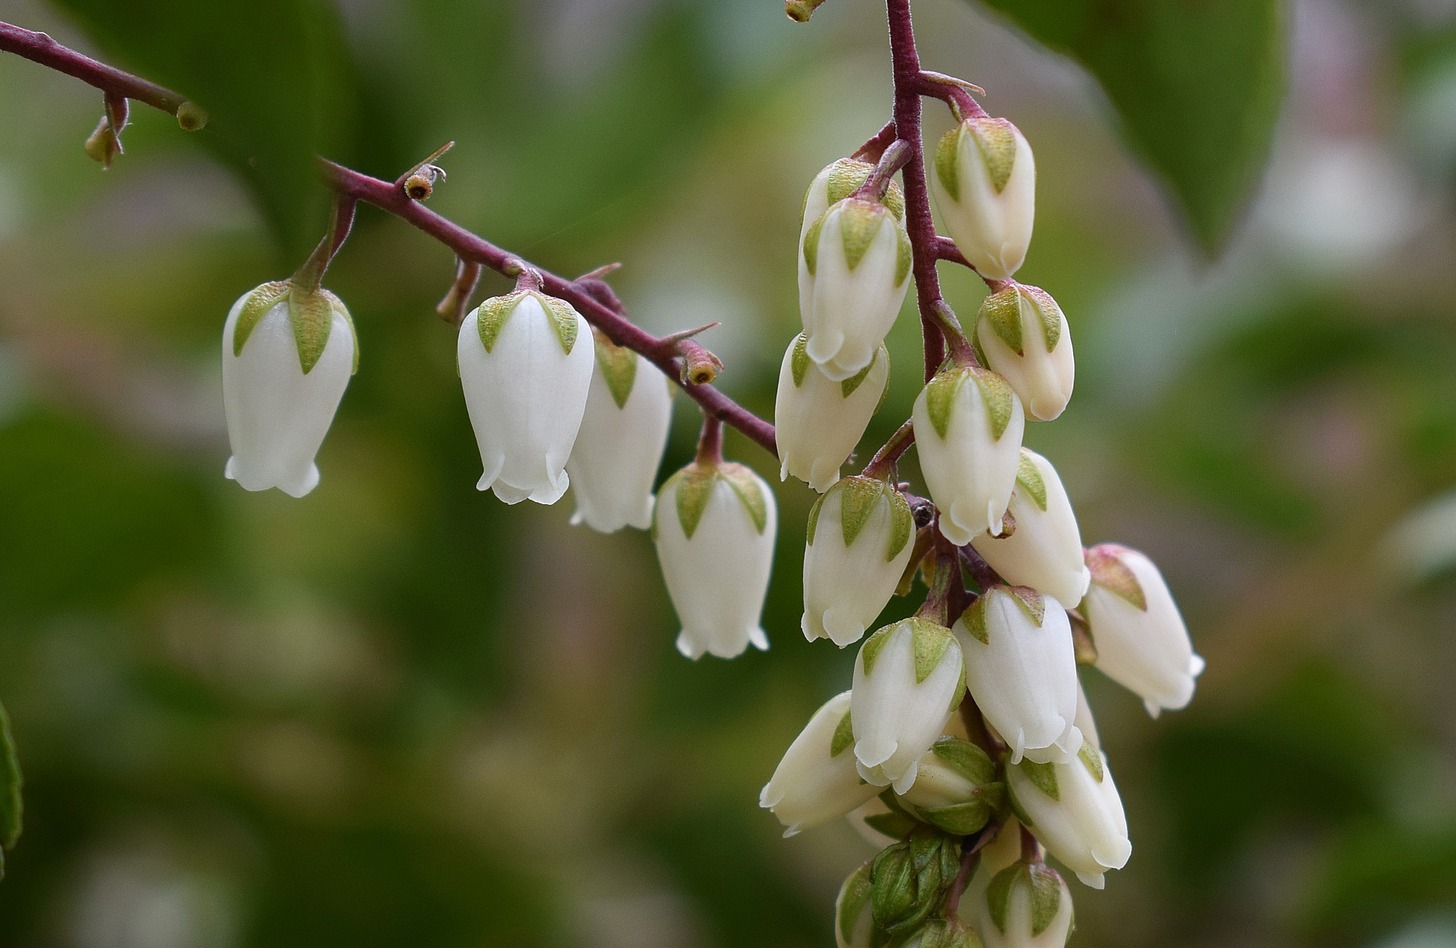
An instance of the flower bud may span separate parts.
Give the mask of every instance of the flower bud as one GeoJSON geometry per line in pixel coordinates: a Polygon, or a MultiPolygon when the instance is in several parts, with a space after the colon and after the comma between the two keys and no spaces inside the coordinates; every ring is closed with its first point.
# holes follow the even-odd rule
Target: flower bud
{"type": "Polygon", "coordinates": [[[1104,755],[1085,742],[1073,760],[1067,763],[1044,764],[1026,760],[1007,768],[1008,789],[1022,819],[1052,856],[1074,871],[1084,884],[1099,889],[1104,887],[1104,871],[1123,868],[1131,853],[1124,810],[1104,755]]]}
{"type": "Polygon", "coordinates": [[[871,363],[857,374],[842,381],[832,381],[807,357],[805,335],[799,334],[791,344],[782,363],[775,406],[776,441],[781,461],[781,479],[793,476],[808,483],[816,491],[822,492],[837,480],[841,466],[854,449],[887,391],[889,370],[888,351],[880,345],[871,363]]]}
{"type": "Polygon", "coordinates": [[[1154,564],[1143,553],[1113,544],[1103,544],[1085,551],[1093,581],[1082,606],[1097,653],[1096,666],[1119,684],[1141,697],[1150,715],[1156,717],[1163,708],[1174,710],[1186,707],[1193,695],[1196,677],[1204,670],[1204,659],[1193,653],[1189,634],[1163,578],[1154,564]]]}
{"type": "Polygon", "coordinates": [[[871,907],[873,888],[870,878],[873,860],[866,862],[847,878],[842,885],[835,904],[835,934],[837,948],[881,948],[883,940],[876,932],[871,907]]]}
{"type": "MultiPolygon", "coordinates": [[[[876,168],[873,163],[845,156],[836,160],[816,174],[806,191],[801,212],[801,229],[798,242],[801,248],[809,229],[831,206],[845,199],[863,186],[876,168]]],[[[898,183],[891,180],[883,202],[899,221],[904,218],[905,206],[903,192],[898,183]]]]}
{"type": "Polygon", "coordinates": [[[902,942],[903,948],[983,948],[983,943],[974,931],[966,927],[957,919],[935,918],[926,922],[906,940],[902,942]]]}
{"type": "Polygon", "coordinates": [[[310,290],[287,282],[265,283],[241,297],[230,310],[223,332],[222,351],[223,397],[232,452],[224,474],[246,489],[256,491],[276,487],[293,497],[304,497],[320,480],[315,458],[357,364],[357,343],[351,318],[339,298],[324,290],[310,290]]]}
{"type": "Polygon", "coordinates": [[[926,485],[939,511],[939,530],[954,545],[962,546],[984,531],[999,533],[1016,483],[1025,418],[1020,401],[1005,380],[991,371],[971,366],[953,366],[938,373],[917,396],[912,415],[917,448],[926,485]]]}
{"type": "Polygon", "coordinates": [[[1020,862],[997,873],[985,893],[987,908],[986,919],[981,928],[985,948],[1064,948],[1073,922],[1073,904],[1067,884],[1055,870],[1040,862],[1020,862]]]}
{"type": "Polygon", "coordinates": [[[565,468],[578,506],[571,523],[585,523],[593,529],[607,534],[626,526],[645,530],[651,525],[654,480],[667,442],[671,417],[671,384],[646,358],[626,348],[616,346],[599,333],[595,333],[596,367],[591,379],[582,424],[565,468]]]}
{"type": "Polygon", "coordinates": [[[800,248],[800,304],[808,356],[832,382],[850,379],[869,365],[897,317],[908,288],[912,257],[906,227],[884,203],[852,196],[834,204],[809,226],[800,248]]]}
{"type": "Polygon", "coordinates": [[[942,733],[947,719],[964,694],[964,667],[960,648],[950,630],[923,618],[909,618],[883,627],[864,641],[854,667],[851,705],[855,752],[862,778],[877,786],[893,785],[897,794],[907,792],[917,777],[920,758],[942,733]]]}
{"type": "Polygon", "coordinates": [[[850,717],[850,692],[846,691],[832,698],[816,712],[788,749],[760,796],[760,807],[771,810],[785,827],[785,837],[849,814],[877,795],[879,788],[866,784],[857,773],[855,756],[850,751],[853,739],[850,717]]]}
{"type": "Polygon", "coordinates": [[[1022,447],[1017,472],[1015,490],[1008,508],[1016,526],[1009,535],[1000,537],[985,533],[972,538],[971,544],[979,555],[1009,584],[1033,587],[1065,604],[1079,604],[1087,590],[1091,575],[1083,559],[1082,542],[1075,514],[1057,472],[1045,458],[1022,447]]]}
{"type": "Polygon", "coordinates": [[[872,890],[870,901],[874,924],[899,943],[942,907],[946,890],[959,871],[959,841],[923,826],[906,839],[882,851],[872,860],[870,878],[872,890]]]}
{"type": "Polygon", "coordinates": [[[776,528],[776,508],[770,488],[758,475],[740,464],[721,463],[692,463],[669,478],[657,495],[653,521],[653,537],[669,595],[683,626],[676,643],[682,655],[696,660],[706,652],[725,659],[739,655],[749,644],[766,651],[769,642],[759,623],[769,581],[776,528]]]}
{"type": "Polygon", "coordinates": [[[469,416],[478,444],[484,470],[476,488],[491,491],[508,505],[528,499],[545,505],[558,501],[570,483],[564,468],[580,429],[595,361],[586,322],[567,302],[535,291],[521,290],[487,300],[462,320],[458,337],[458,363],[469,416]]]}
{"type": "Polygon", "coordinates": [[[941,138],[935,157],[935,173],[929,177],[945,227],[959,249],[981,276],[994,280],[1008,280],[1023,263],[1031,237],[1034,217],[1035,168],[1032,153],[1023,135],[1011,122],[1001,118],[968,118],[941,138]]]}
{"type": "Polygon", "coordinates": [[[1066,319],[1056,301],[1041,288],[1014,283],[987,297],[980,306],[976,324],[976,340],[987,367],[1004,376],[1021,399],[1029,415],[1041,421],[1054,421],[1066,408],[1073,390],[1075,367],[1071,338],[1066,319]]]}
{"type": "Polygon", "coordinates": [[[1067,613],[1058,602],[1027,587],[993,586],[965,611],[953,628],[966,660],[966,684],[986,720],[1010,745],[1013,764],[1025,757],[1037,762],[1066,762],[1080,747],[1084,738],[1073,722],[1076,713],[1078,684],[1073,641],[1067,613]]]}
{"type": "Polygon", "coordinates": [[[1004,784],[998,781],[996,766],[982,748],[958,738],[944,737],[939,740],[922,756],[914,784],[901,797],[922,819],[951,834],[963,836],[977,832],[988,823],[993,813],[1004,801],[1004,784]]]}
{"type": "Polygon", "coordinates": [[[913,547],[914,523],[909,504],[901,493],[890,484],[872,477],[854,476],[839,480],[813,507],[809,517],[803,575],[805,609],[801,625],[807,640],[828,638],[841,648],[859,639],[889,602],[907,566],[913,547]]]}

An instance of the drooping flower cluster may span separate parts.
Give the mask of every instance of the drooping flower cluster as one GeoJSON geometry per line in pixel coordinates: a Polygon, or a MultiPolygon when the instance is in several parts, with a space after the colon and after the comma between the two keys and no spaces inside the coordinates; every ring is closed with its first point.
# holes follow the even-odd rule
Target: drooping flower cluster
{"type": "Polygon", "coordinates": [[[1090,662],[1143,698],[1150,712],[1187,705],[1202,666],[1160,573],[1143,554],[1110,544],[1086,550],[1062,479],[1048,459],[1022,445],[1028,421],[1052,421],[1066,409],[1075,379],[1068,319],[1048,293],[1013,281],[1031,239],[1035,173],[1030,148],[1012,123],[980,114],[965,119],[940,142],[931,185],[955,247],[992,287],[967,338],[943,321],[952,354],[915,399],[910,423],[929,500],[910,497],[893,476],[894,460],[910,441],[888,444],[861,475],[833,480],[863,433],[884,385],[881,344],[903,295],[902,270],[890,265],[900,192],[872,186],[880,172],[871,163],[842,158],[817,175],[806,198],[799,259],[803,330],[784,357],[776,409],[783,474],[800,478],[822,494],[810,515],[804,564],[804,635],[846,646],[858,640],[919,569],[931,593],[918,615],[885,624],[861,644],[850,689],[821,708],[787,751],[759,800],[793,832],[848,815],[885,849],[846,880],[836,910],[836,935],[841,947],[885,944],[1061,946],[1072,927],[1071,893],[1045,853],[1094,888],[1132,853],[1125,814],[1078,676],[1078,662],[1090,662]],[[950,891],[960,892],[959,913],[941,911],[950,891]]]}

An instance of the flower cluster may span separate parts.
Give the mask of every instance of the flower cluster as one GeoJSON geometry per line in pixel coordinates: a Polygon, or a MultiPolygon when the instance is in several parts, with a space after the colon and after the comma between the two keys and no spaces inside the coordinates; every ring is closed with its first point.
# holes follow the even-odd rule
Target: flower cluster
{"type": "Polygon", "coordinates": [[[861,641],[850,688],[821,707],[786,752],[759,799],[786,826],[786,835],[848,816],[884,849],[847,879],[836,908],[839,945],[1061,946],[1072,927],[1071,893],[1048,855],[1089,886],[1102,888],[1105,871],[1123,867],[1132,852],[1123,807],[1079,679],[1079,660],[1141,696],[1151,714],[1187,705],[1202,664],[1157,567],[1141,553],[1111,544],[1084,549],[1075,513],[1054,465],[1022,444],[1028,421],[1050,421],[1063,413],[1073,391],[1074,363],[1067,318],[1048,292],[1013,280],[1032,236],[1035,174],[1031,150],[1015,125],[975,110],[945,136],[936,152],[931,188],[955,248],[990,286],[971,331],[959,338],[955,321],[940,322],[951,352],[914,401],[909,432],[886,446],[861,475],[837,478],[883,396],[889,359],[882,344],[904,296],[909,263],[900,191],[876,182],[883,170],[866,161],[841,158],[815,177],[806,197],[799,256],[803,329],[784,357],[776,409],[782,470],[822,493],[810,514],[804,563],[804,635],[843,647],[861,641]],[[930,591],[923,608],[864,637],[896,593],[907,592],[917,571],[930,591]],[[895,477],[896,460],[913,438],[929,498],[915,498],[895,477]]]}

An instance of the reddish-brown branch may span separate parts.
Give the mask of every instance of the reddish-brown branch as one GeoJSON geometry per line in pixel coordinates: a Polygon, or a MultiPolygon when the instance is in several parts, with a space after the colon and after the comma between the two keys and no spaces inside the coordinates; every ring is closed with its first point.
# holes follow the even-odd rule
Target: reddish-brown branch
{"type": "MultiPolygon", "coordinates": [[[[433,212],[409,197],[398,183],[372,177],[321,158],[327,182],[342,199],[340,209],[352,219],[352,205],[356,200],[371,204],[415,226],[456,252],[462,261],[476,262],[508,276],[516,276],[525,264],[518,257],[433,212]]],[[[187,100],[185,96],[88,57],[53,40],[48,35],[0,22],[0,51],[11,52],[92,85],[110,95],[133,99],[174,115],[187,100]]],[[[673,380],[679,380],[682,367],[677,339],[656,337],[636,326],[618,310],[605,304],[589,288],[540,269],[543,290],[570,302],[584,317],[616,343],[641,353],[673,380]]],[[[708,384],[682,384],[684,391],[700,405],[705,414],[735,428],[776,457],[777,450],[774,427],[708,384]]],[[[339,241],[330,241],[332,251],[343,238],[338,229],[339,241]]]]}

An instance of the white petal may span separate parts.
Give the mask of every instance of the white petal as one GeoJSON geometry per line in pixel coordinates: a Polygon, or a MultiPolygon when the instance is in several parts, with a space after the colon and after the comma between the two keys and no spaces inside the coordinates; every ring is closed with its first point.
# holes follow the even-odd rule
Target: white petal
{"type": "Polygon", "coordinates": [[[643,530],[650,526],[653,500],[652,489],[666,444],[671,420],[671,392],[666,380],[653,364],[639,354],[632,388],[622,406],[618,406],[601,371],[593,373],[581,428],[566,466],[578,507],[572,522],[584,522],[593,529],[609,533],[628,526],[643,530]]]}

